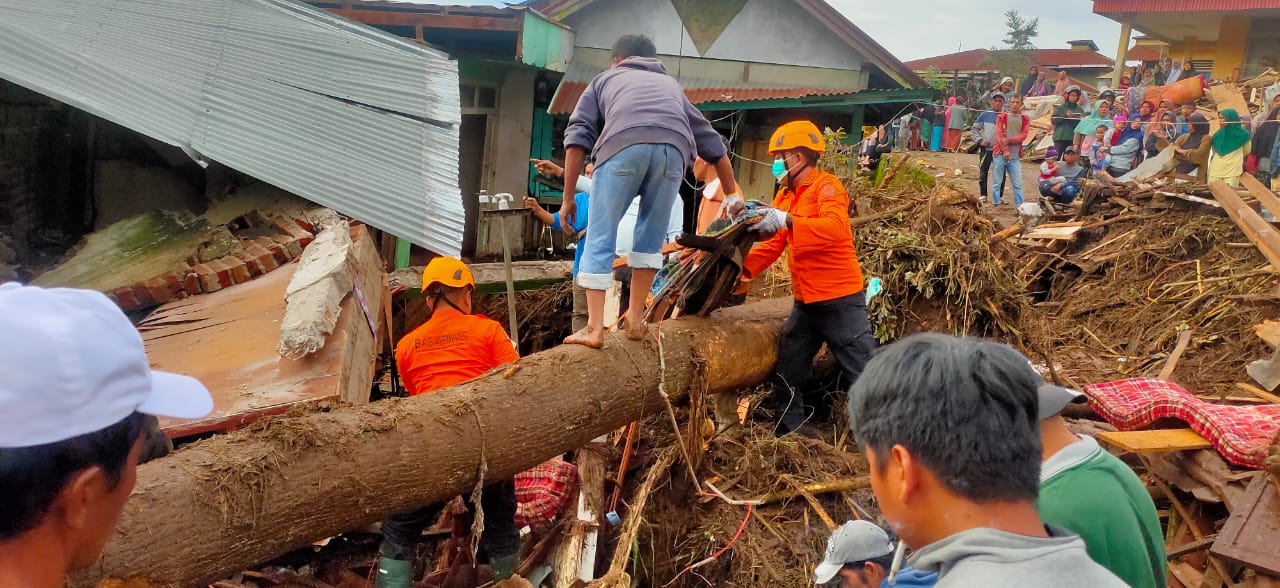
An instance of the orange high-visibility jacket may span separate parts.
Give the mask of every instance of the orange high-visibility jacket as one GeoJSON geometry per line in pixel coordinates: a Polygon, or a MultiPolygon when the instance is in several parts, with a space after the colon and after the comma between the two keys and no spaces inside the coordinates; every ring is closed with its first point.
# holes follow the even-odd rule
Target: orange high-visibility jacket
{"type": "Polygon", "coordinates": [[[863,276],[855,249],[849,215],[850,203],[848,194],[838,177],[816,169],[794,190],[784,185],[774,198],[772,206],[791,214],[792,229],[784,229],[753,247],[744,262],[745,277],[753,278],[765,270],[789,247],[789,263],[795,299],[803,303],[822,302],[858,293],[864,289],[863,276]]]}
{"type": "Polygon", "coordinates": [[[410,395],[422,394],[464,382],[479,376],[493,368],[519,359],[518,353],[500,324],[481,315],[465,315],[451,307],[440,306],[428,321],[401,339],[396,348],[397,367],[404,386],[410,395]]]}

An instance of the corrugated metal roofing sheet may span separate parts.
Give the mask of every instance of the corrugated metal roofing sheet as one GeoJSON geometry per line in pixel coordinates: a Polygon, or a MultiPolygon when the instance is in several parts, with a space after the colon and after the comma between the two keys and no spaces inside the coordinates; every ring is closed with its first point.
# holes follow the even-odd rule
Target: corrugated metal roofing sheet
{"type": "Polygon", "coordinates": [[[405,238],[440,254],[459,254],[464,217],[457,168],[460,113],[456,65],[446,55],[290,0],[116,0],[112,2],[0,0],[0,77],[42,93],[202,157],[213,160],[405,238]]]}
{"type": "MultiPolygon", "coordinates": [[[[852,94],[857,91],[848,89],[831,89],[811,87],[793,87],[747,82],[737,82],[700,78],[681,78],[680,82],[690,102],[696,105],[711,102],[739,102],[774,99],[795,99],[813,96],[834,96],[852,94]]],[[[574,62],[568,68],[548,108],[548,112],[554,115],[571,113],[591,79],[604,70],[574,62]]]]}

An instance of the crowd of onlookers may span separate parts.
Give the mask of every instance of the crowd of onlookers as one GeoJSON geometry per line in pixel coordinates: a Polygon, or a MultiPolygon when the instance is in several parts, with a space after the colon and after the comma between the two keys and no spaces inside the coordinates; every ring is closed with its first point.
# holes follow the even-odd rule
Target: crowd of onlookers
{"type": "Polygon", "coordinates": [[[1280,92],[1266,93],[1263,108],[1254,116],[1228,107],[1206,115],[1191,101],[1176,102],[1147,88],[1195,79],[1200,73],[1166,57],[1163,61],[1132,67],[1121,82],[1119,92],[1107,88],[1092,97],[1060,71],[1051,86],[1044,71],[1033,65],[1019,84],[1011,77],[1004,77],[970,106],[960,95],[948,98],[945,105],[915,104],[863,142],[860,161],[864,172],[874,168],[883,154],[896,150],[958,150],[967,128],[979,155],[979,189],[984,201],[1001,206],[1006,172],[1013,189],[1015,206],[1023,204],[1020,165],[1030,125],[1029,117],[1021,111],[1027,97],[1061,96],[1061,102],[1052,108],[1052,147],[1048,147],[1037,185],[1040,195],[1060,204],[1071,203],[1080,191],[1081,180],[1092,177],[1120,178],[1170,147],[1175,172],[1204,182],[1223,181],[1235,187],[1244,173],[1253,174],[1266,186],[1280,173],[1280,92]],[[1211,118],[1217,118],[1217,131],[1212,131],[1211,118]]]}

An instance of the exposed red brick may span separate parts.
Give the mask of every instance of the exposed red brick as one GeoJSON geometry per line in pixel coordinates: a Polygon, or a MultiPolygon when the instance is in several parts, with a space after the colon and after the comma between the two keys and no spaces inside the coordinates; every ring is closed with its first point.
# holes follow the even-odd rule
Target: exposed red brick
{"type": "Polygon", "coordinates": [[[157,303],[151,295],[145,283],[140,282],[131,286],[135,297],[141,307],[147,307],[156,305],[157,303]]]}
{"type": "Polygon", "coordinates": [[[301,254],[303,247],[300,239],[295,237],[284,235],[276,235],[273,238],[277,243],[284,247],[290,260],[296,258],[301,254]]]}
{"type": "Polygon", "coordinates": [[[198,277],[201,291],[205,293],[211,293],[220,290],[224,287],[218,276],[218,271],[210,264],[199,264],[194,267],[195,272],[198,277]]]}
{"type": "Polygon", "coordinates": [[[153,301],[157,304],[163,304],[173,299],[180,288],[172,287],[164,277],[158,276],[149,280],[145,283],[145,287],[153,301]]]}
{"type": "Polygon", "coordinates": [[[287,234],[292,238],[296,238],[300,243],[300,247],[304,248],[314,240],[314,234],[290,219],[278,219],[273,222],[273,226],[283,234],[287,234]]]}
{"type": "Polygon", "coordinates": [[[132,289],[128,287],[121,287],[112,291],[112,297],[116,300],[118,305],[125,311],[133,310],[141,306],[140,305],[134,294],[132,289]]]}
{"type": "Polygon", "coordinates": [[[187,296],[199,295],[203,292],[198,274],[194,270],[181,274],[176,274],[181,284],[181,288],[187,296]]]}
{"type": "Polygon", "coordinates": [[[257,264],[261,268],[263,273],[269,272],[277,268],[279,265],[273,253],[268,248],[255,244],[247,248],[247,253],[257,264]]]}
{"type": "Polygon", "coordinates": [[[310,233],[314,234],[316,231],[315,226],[308,220],[302,217],[293,217],[294,222],[301,228],[310,233]]]}
{"type": "Polygon", "coordinates": [[[248,272],[250,278],[259,276],[265,273],[262,267],[256,259],[246,250],[240,250],[232,255],[245,267],[248,272]]]}

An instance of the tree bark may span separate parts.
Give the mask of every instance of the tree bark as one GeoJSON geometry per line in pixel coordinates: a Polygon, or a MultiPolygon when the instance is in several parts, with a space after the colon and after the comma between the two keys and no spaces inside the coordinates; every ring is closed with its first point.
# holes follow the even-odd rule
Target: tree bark
{"type": "MultiPolygon", "coordinates": [[[[382,519],[388,515],[472,491],[484,462],[487,481],[507,478],[624,425],[665,410],[657,391],[662,377],[657,344],[652,335],[638,344],[612,335],[603,351],[565,345],[520,360],[520,369],[503,368],[472,381],[427,395],[270,419],[242,431],[201,441],[139,468],[137,485],[100,563],[74,577],[72,586],[90,586],[105,578],[145,577],[158,586],[202,586],[320,539],[382,519]]],[[[687,394],[691,385],[706,386],[708,394],[738,389],[762,382],[772,373],[780,325],[793,305],[788,298],[721,310],[711,317],[671,320],[662,326],[666,389],[674,400],[687,394]]]]}

